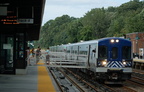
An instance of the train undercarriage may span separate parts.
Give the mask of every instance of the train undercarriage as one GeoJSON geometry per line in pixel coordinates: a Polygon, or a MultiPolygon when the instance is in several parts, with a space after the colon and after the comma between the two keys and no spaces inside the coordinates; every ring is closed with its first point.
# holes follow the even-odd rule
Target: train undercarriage
{"type": "Polygon", "coordinates": [[[84,77],[88,76],[88,77],[93,79],[94,80],[98,81],[99,83],[110,84],[123,84],[123,82],[131,78],[131,73],[125,73],[121,70],[109,70],[106,72],[99,72],[95,73],[87,69],[79,69],[78,71],[83,73],[84,75],[82,76],[87,75],[84,77]]]}

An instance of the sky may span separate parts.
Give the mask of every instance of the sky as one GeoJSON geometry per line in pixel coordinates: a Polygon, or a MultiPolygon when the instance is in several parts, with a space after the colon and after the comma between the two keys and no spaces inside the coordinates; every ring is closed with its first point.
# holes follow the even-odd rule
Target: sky
{"type": "Polygon", "coordinates": [[[63,15],[69,15],[71,17],[79,18],[84,16],[86,13],[92,9],[97,8],[102,8],[102,7],[106,8],[110,6],[116,7],[121,5],[122,4],[131,1],[129,0],[46,0],[44,12],[42,24],[42,26],[48,21],[52,19],[54,20],[57,17],[59,17],[63,15]]]}

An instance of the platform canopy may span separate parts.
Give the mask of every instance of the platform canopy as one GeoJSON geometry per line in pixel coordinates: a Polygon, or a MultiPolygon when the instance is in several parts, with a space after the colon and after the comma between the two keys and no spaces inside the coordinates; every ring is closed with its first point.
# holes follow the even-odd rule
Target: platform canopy
{"type": "Polygon", "coordinates": [[[29,40],[37,40],[39,39],[39,35],[42,22],[43,15],[44,11],[45,3],[46,0],[0,0],[0,32],[3,33],[15,33],[13,32],[19,33],[23,32],[27,34],[27,37],[30,37],[26,39],[29,40]]]}

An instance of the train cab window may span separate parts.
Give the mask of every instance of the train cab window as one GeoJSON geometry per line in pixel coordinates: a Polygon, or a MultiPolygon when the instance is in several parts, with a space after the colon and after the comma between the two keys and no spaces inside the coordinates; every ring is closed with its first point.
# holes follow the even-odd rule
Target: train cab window
{"type": "Polygon", "coordinates": [[[129,46],[123,46],[122,49],[122,58],[127,59],[131,59],[131,47],[129,46]]]}
{"type": "Polygon", "coordinates": [[[111,52],[112,56],[112,59],[117,59],[118,57],[118,48],[117,47],[113,47],[112,50],[112,54],[111,52]]]}
{"type": "Polygon", "coordinates": [[[107,57],[107,47],[105,46],[99,46],[98,53],[98,57],[102,59],[108,58],[107,57]]]}

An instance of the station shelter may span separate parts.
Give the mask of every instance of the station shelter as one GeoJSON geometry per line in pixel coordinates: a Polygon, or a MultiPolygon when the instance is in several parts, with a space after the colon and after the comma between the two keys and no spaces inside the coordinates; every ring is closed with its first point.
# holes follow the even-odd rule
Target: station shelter
{"type": "Polygon", "coordinates": [[[42,22],[43,15],[44,11],[45,3],[46,0],[0,0],[0,74],[25,74],[27,69],[27,61],[26,63],[27,54],[26,50],[28,46],[28,41],[37,40],[39,39],[40,30],[42,22]]]}
{"type": "Polygon", "coordinates": [[[132,48],[134,59],[135,57],[140,58],[144,58],[144,32],[136,32],[132,33],[126,34],[126,38],[132,42],[132,48]]]}

